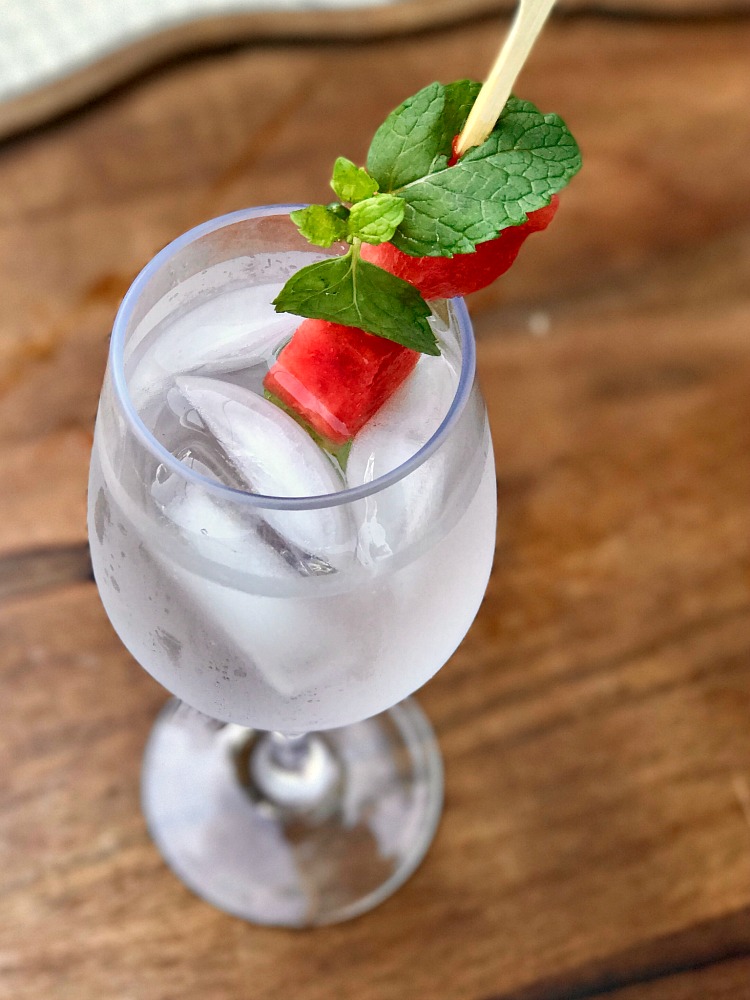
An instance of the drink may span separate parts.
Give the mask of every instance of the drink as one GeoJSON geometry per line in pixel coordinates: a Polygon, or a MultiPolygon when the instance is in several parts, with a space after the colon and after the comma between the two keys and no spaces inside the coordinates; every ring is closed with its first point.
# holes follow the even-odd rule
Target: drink
{"type": "MultiPolygon", "coordinates": [[[[110,619],[134,657],[179,698],[213,718],[266,730],[307,731],[345,725],[384,711],[423,684],[451,655],[473,619],[486,586],[494,544],[496,486],[488,433],[484,425],[469,453],[454,439],[390,489],[321,511],[284,512],[243,505],[244,498],[214,494],[152,455],[141,462],[134,482],[116,464],[117,439],[98,427],[92,465],[92,555],[99,589],[110,619]],[[133,504],[134,490],[150,503],[133,504]]],[[[431,321],[445,348],[440,357],[424,357],[381,414],[356,436],[344,472],[292,419],[261,397],[262,381],[276,353],[300,321],[274,313],[271,303],[289,272],[301,259],[290,252],[277,261],[222,261],[158,299],[124,345],[128,393],[144,425],[172,455],[182,457],[191,470],[240,489],[257,488],[237,471],[243,460],[230,454],[232,441],[217,442],[200,411],[203,406],[214,420],[224,398],[233,400],[242,426],[243,401],[276,419],[274,438],[260,439],[253,410],[247,410],[255,460],[289,467],[266,473],[263,492],[281,495],[294,486],[299,497],[367,486],[368,480],[393,472],[427,444],[453,405],[461,377],[462,343],[453,305],[431,321]],[[267,265],[278,269],[278,281],[269,283],[267,265]]],[[[476,396],[466,392],[473,358],[468,357],[459,405],[478,406],[476,396]]]]}
{"type": "Polygon", "coordinates": [[[495,482],[485,410],[474,381],[474,343],[464,304],[440,305],[430,322],[444,349],[440,357],[422,357],[384,407],[355,434],[350,449],[331,455],[285,411],[259,394],[280,345],[300,321],[275,314],[269,303],[279,284],[321,254],[311,254],[283,207],[248,210],[198,227],[161,252],[137,278],[117,316],[96,428],[90,480],[90,539],[96,579],[111,622],[139,663],[191,708],[168,706],[154,728],[144,762],[143,805],[151,833],[175,872],[215,905],[257,922],[298,926],[342,920],[371,908],[404,881],[423,857],[441,814],[441,761],[429,725],[409,695],[440,667],[461,640],[481,601],[492,559],[495,521],[495,482]],[[295,840],[286,838],[287,823],[294,822],[295,840]]]}
{"type": "Polygon", "coordinates": [[[443,799],[440,755],[428,722],[410,695],[444,664],[463,637],[480,605],[492,562],[496,510],[494,470],[486,414],[475,380],[473,336],[463,301],[448,298],[485,286],[510,266],[528,234],[546,228],[556,211],[556,194],[581,164],[576,144],[562,121],[512,96],[497,127],[481,146],[458,159],[453,145],[480,87],[477,83],[431,84],[392,113],[375,133],[365,169],[339,157],[331,181],[338,203],[250,209],[199,226],[163,250],[136,279],[117,315],[97,424],[90,483],[90,536],[95,575],[111,622],[138,661],[181,700],[164,710],[151,734],[143,768],[143,807],[153,837],[178,876],[215,905],[256,922],[300,926],[338,921],[366,911],[395,890],[418,865],[434,834],[443,799]]]}

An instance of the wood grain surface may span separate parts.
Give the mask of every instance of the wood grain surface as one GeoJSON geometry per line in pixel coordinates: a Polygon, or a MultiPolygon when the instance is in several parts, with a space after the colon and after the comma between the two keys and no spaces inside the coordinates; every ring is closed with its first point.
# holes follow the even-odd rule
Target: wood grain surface
{"type": "Polygon", "coordinates": [[[498,45],[495,21],[481,18],[449,30],[342,47],[266,45],[206,56],[156,72],[56,124],[0,146],[0,682],[6,709],[0,739],[0,997],[4,1000],[224,1000],[445,998],[449,1000],[687,1000],[750,997],[750,135],[746,126],[750,21],[661,24],[581,18],[551,24],[524,72],[519,92],[564,116],[581,141],[586,161],[548,234],[531,240],[511,273],[471,302],[498,464],[499,538],[488,595],[463,646],[420,695],[440,737],[447,769],[446,812],[430,855],[410,882],[376,911],[346,925],[305,933],[260,929],[221,914],[192,895],[168,871],[147,836],[138,803],[140,752],[165,692],[133,663],[110,628],[86,571],[84,515],[88,451],[113,312],[136,271],[166,242],[200,220],[252,203],[324,199],[331,162],[339,153],[361,161],[371,132],[391,107],[429,80],[482,74],[498,45]]]}

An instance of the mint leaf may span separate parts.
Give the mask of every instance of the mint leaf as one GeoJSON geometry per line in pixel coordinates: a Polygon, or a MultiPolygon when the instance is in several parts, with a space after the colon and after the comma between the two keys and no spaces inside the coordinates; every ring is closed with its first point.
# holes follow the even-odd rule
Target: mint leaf
{"type": "Polygon", "coordinates": [[[333,243],[346,239],[348,228],[346,218],[341,218],[330,206],[318,205],[312,205],[302,209],[291,212],[290,217],[301,233],[309,242],[322,247],[330,247],[333,243]]]}
{"type": "Polygon", "coordinates": [[[468,79],[445,85],[434,83],[422,89],[390,114],[375,133],[367,156],[367,169],[377,180],[382,191],[392,191],[434,171],[446,167],[451,154],[453,137],[461,131],[481,85],[468,79]]]}
{"type": "Polygon", "coordinates": [[[348,225],[349,235],[371,244],[379,244],[390,240],[404,216],[405,204],[402,199],[393,195],[380,194],[354,205],[351,210],[348,225]]]}
{"type": "Polygon", "coordinates": [[[369,198],[378,191],[378,182],[363,168],[359,168],[352,161],[340,156],[335,162],[331,184],[334,191],[343,202],[355,203],[369,198]]]}
{"type": "Polygon", "coordinates": [[[423,353],[437,355],[441,352],[427,320],[430,310],[419,292],[408,283],[361,259],[356,248],[352,248],[346,255],[317,262],[301,269],[290,278],[274,301],[276,312],[288,312],[305,317],[317,318],[362,329],[423,353]]]}
{"type": "Polygon", "coordinates": [[[439,168],[403,186],[395,193],[406,202],[404,218],[392,240],[399,249],[413,255],[449,256],[473,251],[478,243],[494,238],[502,229],[525,222],[528,213],[548,204],[553,194],[560,190],[581,167],[581,157],[577,144],[562,120],[555,114],[542,115],[531,103],[511,97],[495,129],[483,144],[468,151],[457,164],[449,168],[439,168]]]}

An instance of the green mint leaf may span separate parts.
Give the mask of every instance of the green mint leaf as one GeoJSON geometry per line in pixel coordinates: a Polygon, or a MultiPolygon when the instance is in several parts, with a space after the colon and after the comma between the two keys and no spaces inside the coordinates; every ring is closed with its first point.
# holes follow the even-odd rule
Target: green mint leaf
{"type": "Polygon", "coordinates": [[[352,248],[346,255],[317,262],[301,269],[288,280],[274,302],[276,312],[289,312],[303,317],[316,318],[362,329],[423,353],[437,355],[441,352],[427,320],[430,310],[422,296],[412,285],[361,259],[356,248],[352,248]]]}
{"type": "Polygon", "coordinates": [[[375,133],[367,156],[367,169],[377,180],[382,191],[392,191],[446,166],[451,154],[453,137],[461,131],[481,85],[467,79],[446,85],[434,83],[424,88],[393,111],[375,133]]]}
{"type": "Polygon", "coordinates": [[[312,205],[305,208],[291,212],[290,217],[301,233],[309,242],[322,247],[329,247],[334,243],[346,239],[348,229],[346,218],[342,219],[330,206],[318,205],[312,205]]]}
{"type": "Polygon", "coordinates": [[[349,235],[371,244],[378,244],[389,241],[404,217],[405,203],[401,198],[391,195],[380,194],[352,206],[348,223],[349,235]]]}
{"type": "Polygon", "coordinates": [[[404,218],[393,238],[393,243],[404,252],[414,255],[450,256],[473,251],[477,244],[495,237],[503,228],[524,223],[528,213],[548,204],[553,194],[560,190],[581,167],[581,157],[577,144],[563,121],[555,114],[542,115],[531,103],[511,97],[493,132],[483,144],[469,150],[454,167],[438,169],[403,186],[396,192],[406,203],[404,218]]]}
{"type": "Polygon", "coordinates": [[[349,208],[337,201],[333,201],[326,206],[331,212],[339,218],[347,221],[350,213],[349,208]]]}
{"type": "Polygon", "coordinates": [[[342,202],[355,203],[370,198],[378,191],[378,182],[363,168],[359,168],[351,161],[343,157],[340,157],[335,161],[331,186],[342,202]]]}

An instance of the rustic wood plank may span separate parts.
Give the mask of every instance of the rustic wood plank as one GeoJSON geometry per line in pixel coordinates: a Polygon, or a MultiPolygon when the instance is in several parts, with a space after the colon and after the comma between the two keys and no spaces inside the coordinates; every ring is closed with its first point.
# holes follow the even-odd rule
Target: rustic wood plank
{"type": "Polygon", "coordinates": [[[94,579],[88,548],[84,542],[65,546],[60,544],[46,548],[27,548],[17,553],[10,553],[0,557],[0,602],[76,582],[94,579]]]}
{"type": "MultiPolygon", "coordinates": [[[[689,970],[674,976],[660,976],[652,983],[640,984],[621,990],[607,991],[607,1000],[694,1000],[698,997],[702,1000],[741,1000],[749,994],[750,972],[750,959],[744,958],[700,969],[689,970]]],[[[569,1000],[575,999],[568,994],[569,1000]]]]}
{"type": "MultiPolygon", "coordinates": [[[[750,904],[750,535],[746,513],[750,486],[750,175],[747,134],[742,129],[750,25],[654,27],[581,22],[551,25],[525,74],[522,92],[564,113],[583,143],[588,167],[569,190],[551,233],[533,241],[503,282],[474,298],[481,380],[488,400],[498,462],[501,534],[488,596],[466,643],[420,696],[439,732],[447,763],[447,810],[433,850],[416,876],[385,906],[350,925],[297,935],[248,927],[193,898],[165,869],[147,836],[138,808],[138,758],[164,692],[127,656],[105,620],[92,585],[84,583],[0,603],[0,684],[10,710],[0,733],[0,882],[5,918],[0,924],[0,998],[237,998],[320,1000],[345,993],[367,1000],[404,996],[520,1000],[593,995],[621,985],[620,997],[722,996],[746,969],[743,960],[696,972],[667,973],[747,953],[750,904]]],[[[87,453],[112,312],[134,272],[165,242],[202,218],[253,202],[322,198],[334,156],[363,157],[367,135],[391,106],[431,77],[456,78],[490,57],[496,40],[481,26],[337,51],[275,48],[207,58],[142,82],[60,125],[0,149],[0,462],[7,474],[0,500],[0,556],[6,567],[26,548],[83,543],[87,453]]]]}
{"type": "MultiPolygon", "coordinates": [[[[721,919],[698,924],[678,935],[653,939],[620,954],[611,954],[566,976],[549,978],[522,989],[491,998],[495,1000],[594,1000],[611,996],[619,1000],[651,999],[668,1000],[684,997],[713,998],[727,996],[727,989],[747,985],[750,960],[747,956],[750,945],[750,910],[744,909],[738,912],[725,914],[721,919]]],[[[744,993],[730,995],[744,997],[744,993]]]]}

